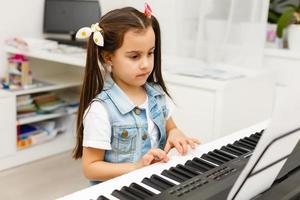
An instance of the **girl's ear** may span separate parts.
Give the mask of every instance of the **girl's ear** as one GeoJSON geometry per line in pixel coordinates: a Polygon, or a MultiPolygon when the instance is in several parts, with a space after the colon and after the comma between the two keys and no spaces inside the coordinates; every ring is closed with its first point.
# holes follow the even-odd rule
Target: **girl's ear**
{"type": "Polygon", "coordinates": [[[107,52],[108,51],[104,51],[101,53],[103,60],[104,60],[106,64],[111,65],[112,65],[112,57],[111,53],[107,52]]]}

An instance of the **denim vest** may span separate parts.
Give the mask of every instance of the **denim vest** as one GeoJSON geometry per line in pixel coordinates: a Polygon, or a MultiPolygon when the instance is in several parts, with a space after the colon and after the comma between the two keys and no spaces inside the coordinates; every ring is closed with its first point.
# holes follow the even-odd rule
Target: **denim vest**
{"type": "MultiPolygon", "coordinates": [[[[138,108],[110,77],[108,77],[104,85],[102,92],[96,96],[95,100],[100,100],[104,105],[106,107],[111,125],[111,142],[112,150],[106,150],[104,160],[108,162],[116,163],[131,162],[136,162],[151,149],[151,142],[148,130],[148,126],[146,114],[146,110],[144,109],[138,108]]],[[[158,144],[158,148],[164,149],[166,141],[166,119],[168,112],[166,107],[165,94],[161,87],[156,84],[145,83],[144,87],[148,96],[148,107],[153,121],[159,131],[158,144]]]]}

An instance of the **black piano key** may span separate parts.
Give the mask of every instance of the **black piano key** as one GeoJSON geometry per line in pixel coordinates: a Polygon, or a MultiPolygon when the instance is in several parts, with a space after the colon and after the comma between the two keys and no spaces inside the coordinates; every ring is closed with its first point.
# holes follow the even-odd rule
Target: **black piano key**
{"type": "Polygon", "coordinates": [[[253,148],[254,149],[256,145],[257,144],[253,144],[249,141],[245,139],[243,139],[239,140],[247,144],[253,148]]]}
{"type": "Polygon", "coordinates": [[[243,143],[239,141],[235,141],[233,144],[237,146],[241,147],[249,151],[253,151],[251,150],[252,148],[248,146],[248,145],[243,143]]]}
{"type": "Polygon", "coordinates": [[[253,139],[250,135],[250,137],[243,138],[248,140],[252,142],[253,142],[253,144],[257,145],[258,140],[253,139]]]}
{"type": "Polygon", "coordinates": [[[205,168],[200,165],[196,162],[191,160],[188,160],[184,165],[198,170],[198,172],[203,173],[207,171],[209,170],[205,168]]]}
{"type": "Polygon", "coordinates": [[[171,167],[169,170],[173,172],[177,173],[187,178],[188,179],[195,177],[194,176],[194,175],[186,171],[176,167],[171,167]]]}
{"type": "Polygon", "coordinates": [[[167,189],[171,187],[175,186],[175,184],[167,180],[162,177],[155,174],[151,176],[150,179],[151,181],[160,185],[166,189],[167,189]]]}
{"type": "Polygon", "coordinates": [[[228,158],[218,153],[210,151],[209,153],[208,151],[208,155],[214,156],[215,157],[225,162],[227,162],[231,160],[231,159],[228,158]]]}
{"type": "Polygon", "coordinates": [[[228,152],[237,156],[240,156],[244,154],[236,150],[226,146],[222,146],[221,149],[222,150],[228,152]]]}
{"type": "Polygon", "coordinates": [[[216,166],[212,164],[209,162],[208,162],[205,160],[195,157],[196,158],[191,159],[194,161],[200,164],[204,167],[209,170],[216,167],[216,166]]]}
{"type": "Polygon", "coordinates": [[[96,199],[99,200],[110,200],[108,198],[102,195],[101,195],[96,199]]]}
{"type": "Polygon", "coordinates": [[[125,185],[124,187],[122,187],[120,191],[124,193],[124,194],[128,194],[127,195],[132,197],[133,199],[142,200],[143,200],[143,197],[138,196],[137,193],[132,193],[131,190],[129,190],[125,189],[125,185]]]}
{"type": "Polygon", "coordinates": [[[226,163],[224,161],[217,158],[208,154],[204,154],[200,157],[202,158],[218,165],[220,165],[226,163]]]}
{"type": "Polygon", "coordinates": [[[230,144],[229,144],[226,146],[234,149],[242,153],[243,154],[245,154],[249,152],[249,150],[247,149],[242,148],[236,145],[230,144]]]}
{"type": "Polygon", "coordinates": [[[179,175],[172,172],[168,170],[164,170],[160,173],[163,175],[169,178],[178,182],[180,182],[180,183],[185,181],[185,179],[180,176],[179,175]]]}
{"type": "Polygon", "coordinates": [[[185,166],[181,164],[179,164],[175,167],[183,170],[184,170],[189,173],[193,176],[198,176],[196,175],[203,174],[199,172],[194,170],[194,169],[188,166],[185,166]]]}
{"type": "Polygon", "coordinates": [[[153,182],[153,181],[146,177],[146,178],[143,179],[142,182],[143,183],[161,192],[165,190],[165,188],[164,188],[158,184],[154,183],[153,182]]]}
{"type": "Polygon", "coordinates": [[[261,131],[254,134],[256,134],[260,136],[263,134],[264,130],[261,131]]]}
{"type": "Polygon", "coordinates": [[[146,195],[150,196],[154,196],[156,194],[151,191],[147,189],[136,183],[131,183],[129,187],[133,189],[139,190],[141,192],[146,195]]]}
{"type": "Polygon", "coordinates": [[[252,135],[248,138],[252,138],[250,139],[254,140],[257,144],[259,140],[259,138],[258,138],[253,135],[252,135]]]}
{"type": "Polygon", "coordinates": [[[191,178],[192,177],[190,177],[184,173],[183,173],[179,170],[175,169],[177,168],[171,167],[169,170],[169,172],[176,174],[176,175],[185,180],[187,180],[191,178]]]}
{"type": "Polygon", "coordinates": [[[149,197],[150,197],[150,196],[143,193],[138,190],[136,190],[136,189],[125,186],[123,187],[122,187],[121,191],[125,191],[135,195],[136,196],[141,199],[145,199],[149,197]]]}
{"type": "Polygon", "coordinates": [[[120,199],[121,200],[141,200],[141,199],[134,196],[133,195],[123,191],[116,190],[115,189],[112,193],[113,196],[120,199]]]}
{"type": "Polygon", "coordinates": [[[260,138],[262,134],[258,133],[255,133],[254,135],[260,138]]]}
{"type": "Polygon", "coordinates": [[[243,139],[238,140],[240,141],[236,141],[238,142],[245,146],[245,148],[250,149],[252,151],[253,151],[255,147],[251,145],[244,141],[243,140],[243,139]]]}
{"type": "Polygon", "coordinates": [[[224,156],[225,157],[226,157],[231,160],[236,158],[236,156],[228,153],[226,152],[221,151],[221,150],[216,149],[212,152],[218,153],[224,156]]]}

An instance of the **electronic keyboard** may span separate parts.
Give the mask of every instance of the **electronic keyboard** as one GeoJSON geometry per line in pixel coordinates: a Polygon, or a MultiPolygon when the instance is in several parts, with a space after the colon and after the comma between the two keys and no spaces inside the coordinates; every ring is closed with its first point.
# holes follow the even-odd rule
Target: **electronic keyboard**
{"type": "Polygon", "coordinates": [[[168,163],[157,163],[115,178],[92,187],[82,190],[61,198],[63,200],[75,199],[102,200],[112,199],[113,200],[119,199],[124,200],[141,200],[145,199],[150,200],[187,199],[191,200],[208,199],[214,200],[225,199],[235,181],[243,168],[246,164],[261,136],[265,127],[267,127],[268,122],[266,121],[246,129],[242,130],[213,142],[201,145],[195,150],[190,150],[188,155],[184,156],[176,155],[173,150],[173,155],[168,163]]]}

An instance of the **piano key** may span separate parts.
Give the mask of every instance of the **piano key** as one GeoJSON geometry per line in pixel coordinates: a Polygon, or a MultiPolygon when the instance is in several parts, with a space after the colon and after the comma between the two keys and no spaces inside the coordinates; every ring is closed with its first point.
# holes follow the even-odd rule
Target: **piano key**
{"type": "Polygon", "coordinates": [[[165,190],[165,188],[164,188],[160,185],[152,182],[154,181],[150,180],[151,179],[147,177],[143,179],[142,182],[143,183],[161,192],[165,190]]]}
{"type": "Polygon", "coordinates": [[[234,149],[242,153],[242,155],[243,155],[249,152],[250,150],[242,148],[236,145],[230,144],[226,145],[226,146],[234,149]]]}
{"type": "Polygon", "coordinates": [[[171,167],[169,170],[170,172],[175,174],[180,177],[184,180],[187,180],[191,178],[191,177],[184,173],[181,173],[183,172],[179,170],[174,167],[171,167]]]}
{"type": "Polygon", "coordinates": [[[185,181],[185,179],[180,176],[179,175],[172,172],[168,170],[163,170],[161,174],[165,176],[178,182],[180,182],[180,183],[185,181]]]}
{"type": "Polygon", "coordinates": [[[114,190],[112,193],[112,195],[120,199],[121,200],[142,200],[139,198],[137,198],[131,194],[124,192],[125,191],[114,190]]]}
{"type": "Polygon", "coordinates": [[[260,138],[262,134],[257,132],[258,133],[253,134],[256,136],[260,138]]]}
{"type": "Polygon", "coordinates": [[[219,165],[224,164],[224,161],[221,160],[208,154],[204,154],[200,157],[211,162],[219,165]]]}
{"type": "Polygon", "coordinates": [[[253,151],[255,147],[256,146],[253,146],[244,141],[242,140],[244,139],[241,139],[238,141],[237,142],[245,146],[245,148],[247,148],[251,151],[253,151]]]}
{"type": "Polygon", "coordinates": [[[134,199],[143,200],[144,198],[138,195],[136,194],[138,193],[132,193],[130,189],[126,189],[129,188],[127,186],[123,186],[120,191],[123,192],[123,193],[128,195],[129,196],[130,196],[134,199]]]}
{"type": "Polygon", "coordinates": [[[251,138],[257,142],[259,141],[260,137],[256,136],[253,134],[248,137],[251,138]]]}
{"type": "Polygon", "coordinates": [[[253,137],[247,137],[243,138],[253,142],[253,144],[257,145],[258,140],[253,139],[253,137]]]}
{"type": "Polygon", "coordinates": [[[262,131],[256,133],[254,134],[258,134],[260,136],[263,134],[264,130],[260,130],[262,131]]]}
{"type": "Polygon", "coordinates": [[[209,170],[205,168],[200,165],[196,162],[191,160],[189,160],[183,165],[196,169],[198,172],[203,173],[209,170]]]}
{"type": "Polygon", "coordinates": [[[212,152],[208,152],[208,154],[217,158],[225,162],[227,162],[231,160],[231,159],[228,158],[218,153],[211,151],[212,152]]]}
{"type": "Polygon", "coordinates": [[[185,170],[178,167],[171,167],[170,170],[173,171],[174,171],[188,178],[189,179],[194,177],[195,175],[185,170]]]}
{"type": "Polygon", "coordinates": [[[231,160],[236,158],[237,156],[233,154],[229,153],[228,152],[217,149],[216,148],[213,152],[221,154],[226,157],[230,159],[231,160]]]}
{"type": "Polygon", "coordinates": [[[96,199],[99,200],[111,200],[106,197],[102,195],[101,195],[96,199]]]}
{"type": "Polygon", "coordinates": [[[156,175],[161,177],[167,180],[175,185],[179,185],[181,183],[177,181],[176,181],[165,176],[161,174],[156,174],[156,175]]]}
{"type": "Polygon", "coordinates": [[[256,144],[254,144],[250,141],[246,139],[241,139],[241,141],[246,143],[254,148],[255,148],[256,144]]]}
{"type": "Polygon", "coordinates": [[[198,176],[196,175],[202,174],[194,170],[187,166],[181,165],[183,164],[179,164],[175,167],[183,170],[184,170],[189,173],[193,176],[198,176]]]}
{"type": "Polygon", "coordinates": [[[144,188],[152,192],[152,193],[159,194],[160,192],[160,191],[143,183],[141,182],[137,184],[144,188]]]}
{"type": "Polygon", "coordinates": [[[149,198],[147,197],[152,197],[134,188],[129,188],[131,187],[124,186],[121,190],[121,191],[125,191],[129,193],[133,194],[138,197],[142,199],[149,198]]]}
{"type": "Polygon", "coordinates": [[[244,154],[232,148],[226,146],[222,146],[221,149],[222,150],[228,152],[237,156],[240,156],[244,154]]]}
{"type": "Polygon", "coordinates": [[[196,157],[192,159],[194,161],[202,165],[204,165],[202,166],[209,170],[214,168],[219,165],[216,165],[218,164],[212,163],[201,158],[198,158],[196,157]]]}
{"type": "Polygon", "coordinates": [[[142,185],[144,184],[140,183],[140,184],[135,183],[131,183],[129,187],[134,189],[138,190],[146,195],[150,196],[154,196],[155,194],[159,194],[159,191],[158,191],[154,189],[152,189],[152,192],[150,188],[146,189],[148,188],[142,185]],[[156,191],[153,191],[154,190],[156,191]]]}
{"type": "Polygon", "coordinates": [[[150,177],[150,178],[153,182],[157,182],[158,183],[167,189],[171,187],[175,186],[175,184],[167,180],[162,177],[155,174],[150,177]]]}
{"type": "Polygon", "coordinates": [[[238,146],[246,150],[251,151],[252,151],[252,148],[247,145],[246,145],[243,143],[239,141],[237,141],[233,143],[235,146],[238,146]]]}

